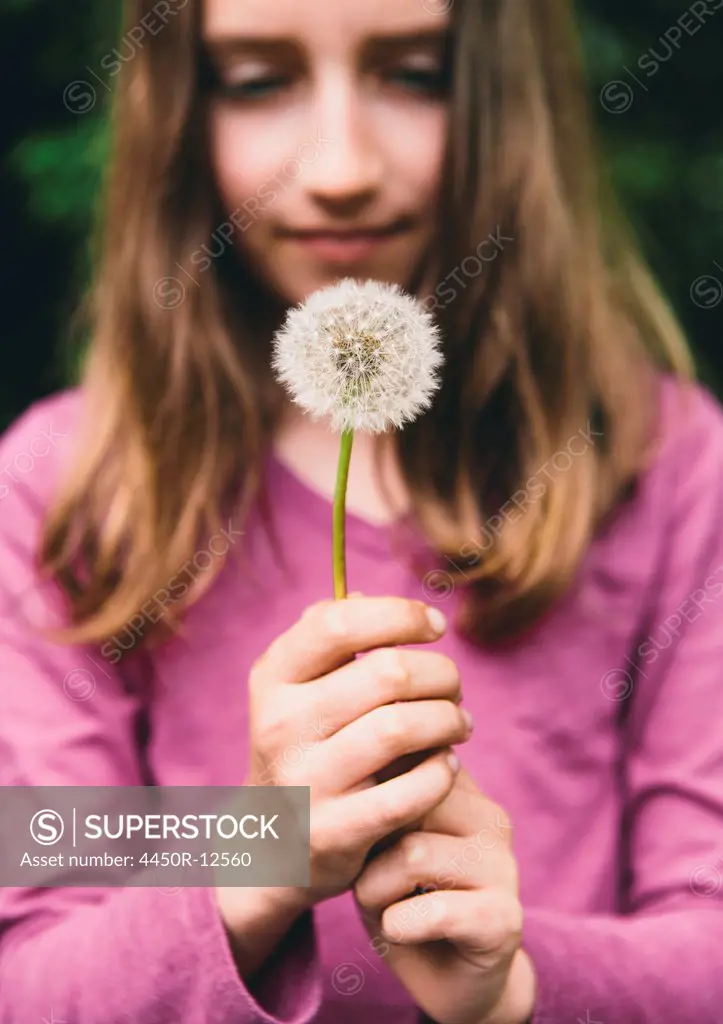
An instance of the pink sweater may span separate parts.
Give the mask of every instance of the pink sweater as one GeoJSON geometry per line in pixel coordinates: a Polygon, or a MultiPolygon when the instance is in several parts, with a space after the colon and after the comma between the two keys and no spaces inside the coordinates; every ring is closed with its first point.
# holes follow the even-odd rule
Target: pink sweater
{"type": "MultiPolygon", "coordinates": [[[[530,637],[499,654],[480,651],[451,630],[437,645],[457,662],[476,727],[472,740],[459,749],[463,763],[479,785],[511,815],[525,911],[524,941],[540,976],[534,1024],[720,1024],[723,1007],[723,414],[709,393],[697,388],[688,411],[679,405],[670,379],[662,389],[662,448],[634,499],[594,543],[573,589],[530,637]]],[[[78,435],[79,393],[74,390],[34,405],[0,438],[0,781],[4,784],[241,784],[247,760],[246,681],[251,663],[310,603],[330,595],[330,503],[272,458],[268,478],[288,568],[284,574],[256,521],[246,533],[252,572],[230,561],[214,587],[189,614],[187,635],[140,659],[118,654],[135,641],[128,630],[101,650],[54,646],[38,639],[28,626],[58,607],[55,586],[37,581],[32,559],[44,510],[60,467],[71,457],[78,435]]],[[[211,888],[185,888],[169,894],[152,887],[0,889],[0,1022],[8,1024],[250,1024],[256,1022],[413,1024],[421,1013],[372,946],[347,892],[303,916],[249,987],[237,975],[211,888]]],[[[350,587],[371,594],[426,595],[395,549],[391,532],[351,515],[347,526],[350,587]]],[[[459,594],[446,592],[439,575],[427,589],[452,619],[459,594]]],[[[177,599],[200,563],[180,569],[165,601],[177,599]]]]}

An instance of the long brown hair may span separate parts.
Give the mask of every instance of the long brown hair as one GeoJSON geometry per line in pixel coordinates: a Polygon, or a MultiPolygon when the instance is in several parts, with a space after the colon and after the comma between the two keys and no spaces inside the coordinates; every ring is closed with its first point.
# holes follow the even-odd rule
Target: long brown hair
{"type": "MultiPolygon", "coordinates": [[[[413,288],[435,311],[445,339],[443,382],[431,410],[393,439],[419,523],[451,582],[467,587],[461,628],[483,643],[508,639],[533,625],[569,585],[596,531],[634,486],[655,438],[658,369],[693,377],[692,361],[680,331],[639,256],[598,164],[570,0],[456,0],[452,12],[452,84],[438,238],[420,268],[413,288]]],[[[239,524],[263,490],[262,465],[277,424],[282,399],[270,372],[268,340],[273,316],[234,253],[222,252],[200,276],[191,262],[223,220],[208,160],[203,63],[199,34],[201,0],[189,0],[120,67],[111,120],[113,141],[95,238],[95,276],[78,312],[92,339],[83,373],[85,421],[82,452],[48,515],[39,558],[42,571],[57,578],[69,596],[70,627],[57,637],[68,642],[101,642],[123,628],[197,550],[199,539],[221,529],[222,509],[233,503],[239,524]]],[[[162,638],[209,585],[224,562],[219,558],[141,639],[162,638]]],[[[124,39],[153,11],[153,0],[127,0],[124,39]]]]}

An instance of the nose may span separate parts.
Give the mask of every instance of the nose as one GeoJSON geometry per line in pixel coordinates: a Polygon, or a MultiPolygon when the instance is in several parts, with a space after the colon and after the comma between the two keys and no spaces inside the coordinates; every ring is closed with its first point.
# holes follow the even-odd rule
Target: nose
{"type": "Polygon", "coordinates": [[[352,213],[359,207],[367,204],[377,193],[383,178],[383,157],[363,100],[353,83],[342,83],[337,78],[318,91],[314,107],[314,113],[319,134],[328,141],[314,161],[307,166],[303,180],[308,193],[318,204],[333,207],[338,212],[342,207],[352,213]]]}

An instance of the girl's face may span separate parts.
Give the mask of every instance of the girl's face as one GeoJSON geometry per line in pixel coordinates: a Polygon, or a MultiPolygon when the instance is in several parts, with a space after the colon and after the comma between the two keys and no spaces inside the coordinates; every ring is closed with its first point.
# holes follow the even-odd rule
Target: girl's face
{"type": "Polygon", "coordinates": [[[215,80],[210,116],[212,162],[236,243],[258,273],[286,302],[299,303],[312,291],[345,276],[373,278],[406,286],[432,236],[446,129],[447,46],[448,15],[439,11],[451,5],[439,0],[204,0],[203,33],[215,80]]]}

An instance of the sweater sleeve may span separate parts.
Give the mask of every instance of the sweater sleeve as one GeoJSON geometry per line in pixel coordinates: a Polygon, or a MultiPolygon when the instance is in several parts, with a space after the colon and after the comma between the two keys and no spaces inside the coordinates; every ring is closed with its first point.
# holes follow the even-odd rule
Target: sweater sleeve
{"type": "Polygon", "coordinates": [[[660,576],[652,581],[649,623],[630,657],[636,665],[623,728],[625,812],[622,831],[624,857],[620,916],[575,916],[531,906],[525,910],[524,944],[539,974],[534,1024],[614,1022],[618,1024],[719,1024],[723,1010],[723,973],[720,960],[723,935],[723,417],[708,397],[696,400],[696,412],[675,430],[675,438],[661,460],[675,471],[660,472],[646,486],[650,503],[666,513],[666,533],[661,537],[660,576]]]}
{"type": "MultiPolygon", "coordinates": [[[[306,1023],[315,1019],[322,999],[312,912],[302,915],[248,986],[239,977],[212,886],[165,890],[153,887],[78,887],[0,888],[0,1024],[47,1020],[89,1024],[269,1024],[280,1022],[306,1023]]],[[[34,478],[8,480],[0,502],[0,782],[5,785],[142,785],[146,782],[137,730],[141,698],[113,668],[91,647],[55,645],[40,638],[33,626],[58,622],[61,605],[54,584],[39,580],[32,564],[45,502],[36,493],[49,464],[37,465],[34,478]]],[[[38,430],[26,417],[0,441],[0,461],[8,462],[38,430]]]]}

